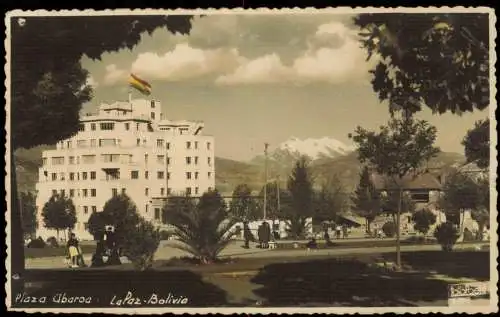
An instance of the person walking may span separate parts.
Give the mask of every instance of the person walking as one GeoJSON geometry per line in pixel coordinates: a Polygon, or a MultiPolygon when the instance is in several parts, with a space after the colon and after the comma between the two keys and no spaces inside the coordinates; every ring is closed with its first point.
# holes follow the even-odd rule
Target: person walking
{"type": "Polygon", "coordinates": [[[258,236],[259,247],[262,248],[264,247],[264,227],[263,223],[259,225],[258,230],[257,232],[258,236]]]}
{"type": "Polygon", "coordinates": [[[336,238],[339,239],[341,238],[341,233],[342,229],[340,225],[336,225],[336,238]]]}
{"type": "Polygon", "coordinates": [[[271,239],[271,230],[270,226],[268,222],[264,222],[263,225],[263,247],[267,249],[268,247],[269,249],[269,242],[271,239]]]}
{"type": "Polygon", "coordinates": [[[348,235],[347,230],[347,226],[345,225],[342,226],[342,231],[343,239],[346,239],[348,235]]]}
{"type": "Polygon", "coordinates": [[[74,233],[71,233],[69,238],[67,244],[68,253],[70,258],[71,267],[74,268],[79,266],[79,244],[74,233]]]}
{"type": "Polygon", "coordinates": [[[244,248],[248,249],[249,247],[249,243],[251,239],[252,241],[252,234],[249,228],[249,226],[248,221],[244,221],[243,224],[243,231],[244,239],[245,245],[244,243],[244,248]]]}

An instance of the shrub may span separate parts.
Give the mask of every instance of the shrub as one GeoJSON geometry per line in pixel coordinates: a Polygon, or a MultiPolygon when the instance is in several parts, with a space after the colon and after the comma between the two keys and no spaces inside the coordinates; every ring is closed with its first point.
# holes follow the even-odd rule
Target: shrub
{"type": "Polygon", "coordinates": [[[46,240],[48,246],[55,248],[59,247],[59,244],[56,238],[57,237],[52,236],[50,237],[46,240]]]}
{"type": "Polygon", "coordinates": [[[46,247],[46,243],[44,241],[41,237],[37,237],[39,238],[33,240],[28,243],[27,247],[30,248],[44,248],[46,247]]]}
{"type": "Polygon", "coordinates": [[[412,218],[413,223],[414,221],[414,228],[418,231],[425,235],[426,235],[432,225],[436,223],[436,215],[429,210],[427,209],[423,209],[413,213],[412,218]]]}
{"type": "Polygon", "coordinates": [[[131,230],[123,243],[123,253],[133,264],[136,269],[143,271],[151,267],[154,259],[154,255],[159,245],[160,239],[160,233],[151,223],[143,219],[141,219],[134,230],[131,230]]]}
{"type": "Polygon", "coordinates": [[[169,233],[169,232],[165,230],[161,230],[159,233],[160,240],[167,240],[171,237],[171,233],[169,233]]]}
{"type": "Polygon", "coordinates": [[[451,251],[453,248],[453,246],[459,238],[459,234],[458,230],[455,225],[450,222],[446,222],[438,225],[434,233],[434,235],[438,242],[441,246],[443,251],[451,251]]]}
{"type": "Polygon", "coordinates": [[[395,236],[396,232],[396,227],[394,223],[395,222],[389,221],[383,224],[385,225],[382,226],[382,230],[385,235],[385,236],[390,238],[395,236]]]}

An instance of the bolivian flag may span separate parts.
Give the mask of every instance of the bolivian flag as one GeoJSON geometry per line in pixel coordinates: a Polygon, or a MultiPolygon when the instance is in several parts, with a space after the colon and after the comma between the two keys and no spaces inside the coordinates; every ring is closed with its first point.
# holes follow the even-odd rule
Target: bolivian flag
{"type": "Polygon", "coordinates": [[[133,74],[130,74],[129,81],[129,85],[134,88],[138,90],[142,93],[146,95],[150,95],[151,93],[151,85],[147,82],[146,81],[141,79],[133,74]]]}

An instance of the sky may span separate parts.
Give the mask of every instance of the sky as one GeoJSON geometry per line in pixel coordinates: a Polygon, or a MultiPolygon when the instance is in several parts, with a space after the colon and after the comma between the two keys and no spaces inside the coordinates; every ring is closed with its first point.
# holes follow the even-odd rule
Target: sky
{"type": "MultiPolygon", "coordinates": [[[[158,29],[151,35],[145,34],[134,49],[105,54],[100,61],[93,61],[84,57],[81,64],[91,73],[87,81],[94,87],[94,99],[83,107],[85,112],[95,112],[99,103],[128,99],[127,77],[131,72],[152,84],[152,97],[161,101],[164,114],[170,119],[201,120],[205,122],[205,133],[215,137],[216,156],[244,161],[262,153],[266,142],[270,144],[271,150],[292,137],[303,139],[312,138],[331,137],[352,146],[348,136],[359,125],[369,129],[377,129],[389,119],[387,104],[380,102],[371,87],[369,70],[374,66],[374,61],[366,61],[366,53],[359,45],[356,28],[352,23],[352,15],[327,13],[323,14],[279,15],[211,15],[195,18],[189,35],[175,35],[164,29],[158,29]]],[[[475,122],[488,116],[488,110],[460,116],[450,114],[434,115],[427,109],[417,115],[438,128],[437,145],[444,151],[463,153],[462,138],[475,122]]],[[[144,98],[139,92],[133,94],[133,98],[144,98]]]]}

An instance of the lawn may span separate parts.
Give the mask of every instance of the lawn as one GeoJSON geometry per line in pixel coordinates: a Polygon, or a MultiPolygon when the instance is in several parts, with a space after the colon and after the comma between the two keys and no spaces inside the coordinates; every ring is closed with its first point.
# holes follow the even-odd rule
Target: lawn
{"type": "MultiPolygon", "coordinates": [[[[154,293],[161,297],[182,296],[189,298],[188,306],[198,307],[207,306],[245,306],[258,304],[265,306],[410,306],[418,304],[432,305],[438,301],[446,303],[448,281],[434,278],[435,274],[463,279],[489,280],[489,251],[456,251],[449,253],[437,251],[402,252],[402,261],[408,271],[396,272],[377,267],[374,263],[393,260],[394,253],[332,256],[311,256],[296,258],[286,258],[282,257],[237,259],[224,263],[209,265],[186,264],[179,260],[157,261],[152,270],[143,272],[131,271],[129,265],[102,269],[60,270],[27,270],[26,280],[36,284],[41,283],[43,288],[27,290],[31,295],[38,296],[63,292],[68,296],[91,296],[95,301],[92,306],[109,308],[113,296],[125,296],[129,290],[147,306],[147,299],[154,293]]],[[[51,303],[52,307],[57,307],[58,303],[51,303]]]]}

